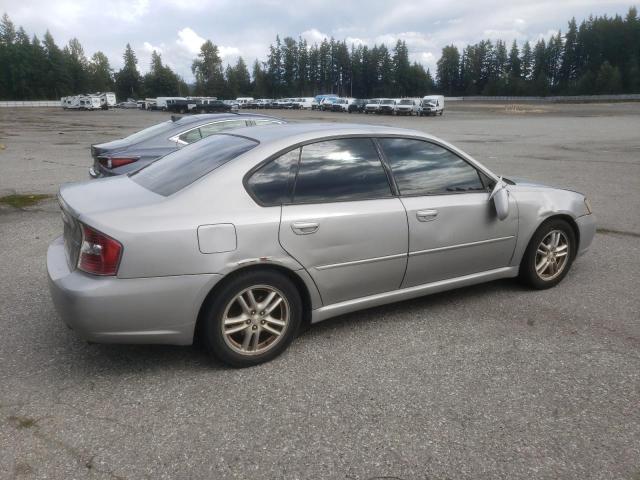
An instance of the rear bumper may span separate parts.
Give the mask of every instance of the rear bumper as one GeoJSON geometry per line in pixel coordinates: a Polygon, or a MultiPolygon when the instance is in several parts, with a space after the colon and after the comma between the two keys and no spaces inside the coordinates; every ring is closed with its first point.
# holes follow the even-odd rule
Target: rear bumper
{"type": "Polygon", "coordinates": [[[195,325],[200,307],[210,290],[223,276],[214,274],[190,275],[127,279],[93,276],[77,270],[71,271],[67,264],[63,241],[61,236],[50,245],[47,254],[47,264],[49,288],[56,309],[63,321],[83,339],[98,343],[134,343],[188,345],[192,343],[195,325]]]}
{"type": "Polygon", "coordinates": [[[576,223],[578,227],[580,236],[577,257],[587,252],[591,245],[595,236],[596,230],[596,220],[595,215],[591,214],[587,215],[584,215],[576,219],[576,223]]]}

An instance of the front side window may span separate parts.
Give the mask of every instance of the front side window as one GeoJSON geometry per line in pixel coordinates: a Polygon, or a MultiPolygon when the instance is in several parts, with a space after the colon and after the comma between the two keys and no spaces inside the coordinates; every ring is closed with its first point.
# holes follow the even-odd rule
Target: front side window
{"type": "Polygon", "coordinates": [[[392,171],[401,195],[427,195],[484,191],[484,187],[480,179],[478,171],[472,166],[450,151],[432,143],[420,140],[400,138],[380,138],[379,142],[384,152],[392,171]]]}
{"type": "Polygon", "coordinates": [[[220,134],[198,142],[188,148],[178,150],[165,156],[134,173],[130,174],[130,178],[143,187],[163,196],[168,196],[178,191],[219,167],[245,153],[258,145],[257,141],[232,135],[220,134]]]}
{"type": "Polygon", "coordinates": [[[367,138],[351,138],[323,141],[303,146],[300,159],[300,164],[295,186],[294,203],[314,203],[369,199],[390,197],[392,194],[388,180],[372,140],[367,138]]]}
{"type": "Polygon", "coordinates": [[[292,190],[298,164],[300,153],[300,148],[296,148],[267,163],[258,170],[248,179],[247,184],[248,188],[259,201],[266,206],[272,206],[290,202],[292,190]]]}

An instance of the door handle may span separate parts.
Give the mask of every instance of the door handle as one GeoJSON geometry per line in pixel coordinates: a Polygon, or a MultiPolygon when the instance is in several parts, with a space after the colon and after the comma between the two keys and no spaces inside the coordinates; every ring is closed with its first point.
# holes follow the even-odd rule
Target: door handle
{"type": "Polygon", "coordinates": [[[434,209],[429,209],[425,210],[420,210],[416,212],[416,216],[419,222],[426,222],[435,220],[438,214],[438,211],[434,209]]]}
{"type": "Polygon", "coordinates": [[[295,222],[291,224],[292,231],[299,235],[306,235],[315,233],[319,228],[319,224],[316,222],[295,222]]]}

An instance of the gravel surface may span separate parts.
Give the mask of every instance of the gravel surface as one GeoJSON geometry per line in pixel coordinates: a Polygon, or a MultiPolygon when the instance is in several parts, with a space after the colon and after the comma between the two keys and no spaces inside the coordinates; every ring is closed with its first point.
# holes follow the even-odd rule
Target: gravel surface
{"type": "MultiPolygon", "coordinates": [[[[267,365],[234,371],[212,361],[197,347],[87,345],[66,328],[56,315],[47,289],[45,259],[47,245],[62,229],[57,207],[52,199],[24,209],[0,208],[0,478],[405,479],[640,479],[640,104],[558,105],[450,104],[443,118],[404,118],[308,112],[266,112],[297,120],[326,120],[392,124],[427,131],[458,145],[497,172],[563,186],[588,193],[601,227],[590,252],[578,260],[559,287],[542,292],[525,290],[513,281],[499,281],[351,314],[318,324],[302,334],[285,354],[267,365]]],[[[66,112],[56,109],[0,109],[0,116],[0,176],[0,194],[54,193],[62,182],[86,179],[90,144],[122,136],[168,117],[163,113],[130,111],[66,112]]]]}

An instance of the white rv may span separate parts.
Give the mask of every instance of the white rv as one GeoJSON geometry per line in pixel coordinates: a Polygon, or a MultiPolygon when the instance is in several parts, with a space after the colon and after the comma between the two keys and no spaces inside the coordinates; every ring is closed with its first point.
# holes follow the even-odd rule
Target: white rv
{"type": "Polygon", "coordinates": [[[429,115],[443,115],[444,111],[444,96],[440,95],[431,95],[429,96],[424,96],[420,104],[420,107],[418,113],[420,116],[429,115]]]}
{"type": "Polygon", "coordinates": [[[95,95],[99,96],[101,103],[101,107],[104,109],[112,108],[115,107],[116,103],[117,103],[115,93],[111,92],[104,92],[102,93],[96,93],[95,95]]]}

